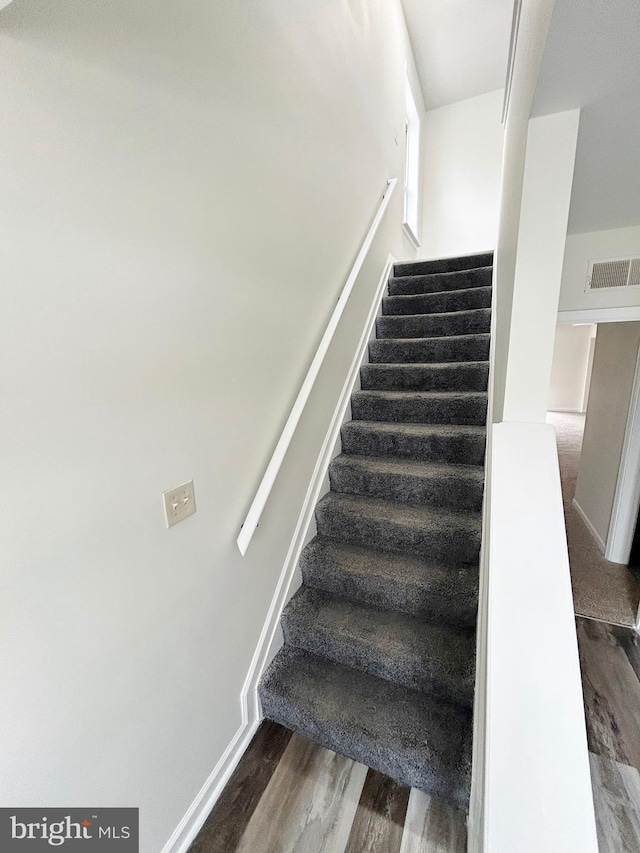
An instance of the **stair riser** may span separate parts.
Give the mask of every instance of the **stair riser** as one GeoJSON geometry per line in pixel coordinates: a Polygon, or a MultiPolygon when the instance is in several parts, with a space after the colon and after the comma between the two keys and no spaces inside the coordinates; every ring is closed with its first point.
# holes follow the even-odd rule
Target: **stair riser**
{"type": "Polygon", "coordinates": [[[415,787],[430,795],[452,803],[456,807],[466,811],[469,805],[468,790],[469,781],[466,774],[462,774],[457,787],[453,791],[447,781],[441,778],[418,756],[411,759],[384,748],[383,744],[370,740],[363,733],[357,741],[335,726],[328,726],[301,702],[290,701],[285,707],[268,689],[261,688],[259,692],[261,707],[265,717],[303,735],[327,748],[370,767],[409,787],[415,787]]]}
{"type": "Polygon", "coordinates": [[[381,316],[376,320],[377,338],[420,338],[434,336],[455,336],[471,334],[481,334],[490,332],[490,311],[486,309],[479,309],[474,311],[427,315],[387,316],[381,316]]]}
{"type": "Polygon", "coordinates": [[[462,311],[491,307],[492,293],[492,287],[479,287],[472,289],[422,295],[413,295],[384,297],[382,305],[382,315],[402,315],[425,314],[462,311]]]}
{"type": "Polygon", "coordinates": [[[480,511],[482,507],[483,483],[476,478],[469,476],[445,476],[432,478],[357,470],[332,464],[329,470],[331,488],[334,492],[393,500],[411,505],[430,505],[469,510],[480,511]]]}
{"type": "Polygon", "coordinates": [[[431,274],[473,269],[490,266],[493,264],[493,253],[483,253],[467,256],[424,261],[401,263],[395,264],[393,272],[394,277],[431,274]]]}
{"type": "Polygon", "coordinates": [[[382,609],[391,610],[460,627],[475,627],[478,603],[477,583],[473,586],[466,578],[461,582],[458,572],[452,569],[450,585],[428,588],[404,582],[400,579],[372,575],[367,577],[357,574],[350,573],[347,566],[341,567],[327,562],[313,553],[306,556],[304,550],[300,562],[303,582],[307,585],[325,592],[338,595],[382,609]]]}
{"type": "Polygon", "coordinates": [[[342,431],[342,452],[360,455],[389,456],[420,461],[428,461],[480,465],[484,462],[486,439],[482,436],[407,436],[403,434],[383,433],[361,433],[345,426],[342,431]]]}
{"type": "Polygon", "coordinates": [[[489,357],[490,340],[488,334],[434,339],[395,340],[387,339],[379,339],[371,341],[369,348],[369,362],[374,363],[396,364],[413,363],[486,361],[489,357]]]}
{"type": "Polygon", "coordinates": [[[479,556],[480,542],[480,533],[479,524],[474,527],[462,524],[445,528],[432,528],[419,530],[388,519],[375,519],[343,513],[319,505],[316,510],[317,531],[319,535],[357,545],[373,547],[382,550],[407,552],[423,558],[450,564],[460,563],[468,565],[477,565],[479,556]]]}
{"type": "Polygon", "coordinates": [[[395,296],[421,294],[488,286],[492,285],[492,267],[447,273],[425,275],[415,275],[389,279],[389,296],[395,296]]]}
{"type": "Polygon", "coordinates": [[[476,364],[452,365],[441,365],[430,367],[368,364],[361,368],[361,390],[434,391],[487,391],[489,364],[480,362],[476,364]]]}
{"type": "Polygon", "coordinates": [[[351,404],[352,410],[352,417],[356,420],[415,423],[477,425],[484,426],[486,422],[487,403],[486,396],[450,400],[444,399],[433,401],[410,397],[391,400],[370,397],[365,393],[358,392],[353,395],[351,404]]]}
{"type": "Polygon", "coordinates": [[[473,684],[472,675],[457,681],[443,673],[432,671],[418,655],[396,649],[390,655],[378,647],[370,647],[364,638],[358,642],[352,637],[347,639],[311,625],[311,630],[304,630],[288,619],[286,613],[282,616],[282,625],[285,642],[314,654],[326,657],[342,665],[361,670],[375,676],[426,694],[434,698],[457,703],[464,707],[471,708],[473,703],[473,684]]]}

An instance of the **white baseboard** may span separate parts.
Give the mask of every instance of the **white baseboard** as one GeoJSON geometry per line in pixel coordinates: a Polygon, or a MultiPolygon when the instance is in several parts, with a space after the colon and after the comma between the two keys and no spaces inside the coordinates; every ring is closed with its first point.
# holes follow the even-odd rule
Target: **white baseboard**
{"type": "Polygon", "coordinates": [[[597,531],[580,505],[574,497],[572,503],[577,512],[585,524],[594,539],[600,550],[604,555],[605,545],[604,541],[597,531]]]}
{"type": "Polygon", "coordinates": [[[321,493],[333,454],[361,366],[367,354],[367,347],[373,333],[375,321],[395,258],[389,255],[374,295],[366,322],[318,456],[276,588],[241,693],[242,723],[228,747],[163,849],[161,853],[185,853],[202,826],[256,731],[262,717],[258,694],[258,685],[266,667],[279,648],[278,631],[282,610],[293,591],[291,586],[302,549],[308,540],[316,505],[321,493]]]}
{"type": "Polygon", "coordinates": [[[253,719],[244,721],[182,819],[163,848],[161,853],[186,853],[205,821],[249,744],[259,725],[260,721],[257,716],[253,719]]]}

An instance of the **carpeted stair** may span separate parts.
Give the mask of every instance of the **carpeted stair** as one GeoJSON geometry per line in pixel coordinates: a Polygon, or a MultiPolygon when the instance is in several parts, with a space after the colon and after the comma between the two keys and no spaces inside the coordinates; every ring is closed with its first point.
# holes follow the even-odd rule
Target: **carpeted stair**
{"type": "Polygon", "coordinates": [[[331,489],[316,506],[317,535],[303,550],[300,561],[303,583],[284,609],[282,620],[285,643],[265,673],[259,691],[265,716],[407,784],[467,809],[469,796],[478,576],[484,472],[492,264],[492,253],[444,260],[396,264],[369,353],[369,363],[361,369],[361,389],[352,395],[352,420],[342,428],[342,452],[329,467],[331,489]]]}

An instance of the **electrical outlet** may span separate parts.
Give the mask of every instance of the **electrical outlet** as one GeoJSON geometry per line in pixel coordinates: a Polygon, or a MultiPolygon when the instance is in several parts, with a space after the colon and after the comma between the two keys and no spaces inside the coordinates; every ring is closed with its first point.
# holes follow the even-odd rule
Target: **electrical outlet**
{"type": "Polygon", "coordinates": [[[166,524],[168,528],[176,524],[195,513],[196,509],[194,489],[193,481],[189,481],[163,493],[163,500],[166,524]]]}

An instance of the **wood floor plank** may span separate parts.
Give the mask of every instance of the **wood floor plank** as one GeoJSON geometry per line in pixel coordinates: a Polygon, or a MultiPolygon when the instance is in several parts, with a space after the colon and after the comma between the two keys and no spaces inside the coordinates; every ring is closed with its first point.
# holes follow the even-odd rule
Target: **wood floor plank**
{"type": "Polygon", "coordinates": [[[302,853],[344,853],[367,773],[365,766],[321,747],[298,734],[294,733],[274,773],[237,846],[225,853],[302,853]]]}
{"type": "Polygon", "coordinates": [[[600,853],[637,853],[640,849],[640,774],[637,769],[611,760],[605,757],[590,753],[590,761],[599,848],[600,853]]]}
{"type": "Polygon", "coordinates": [[[638,679],[640,682],[640,638],[634,630],[625,627],[613,626],[608,626],[610,633],[617,643],[623,648],[638,679]]]}
{"type": "Polygon", "coordinates": [[[358,805],[345,853],[400,853],[403,830],[408,804],[410,789],[397,783],[388,777],[369,768],[358,805]]]}
{"type": "Polygon", "coordinates": [[[416,789],[412,789],[410,794],[401,844],[400,853],[465,853],[467,846],[466,816],[463,812],[416,789]]]}
{"type": "Polygon", "coordinates": [[[230,853],[234,850],[286,749],[293,733],[274,722],[265,721],[261,725],[196,838],[189,849],[189,853],[230,853]]]}
{"type": "Polygon", "coordinates": [[[577,625],[588,740],[590,751],[640,769],[640,684],[626,654],[620,646],[612,642],[606,626],[591,620],[578,620],[577,625]]]}

